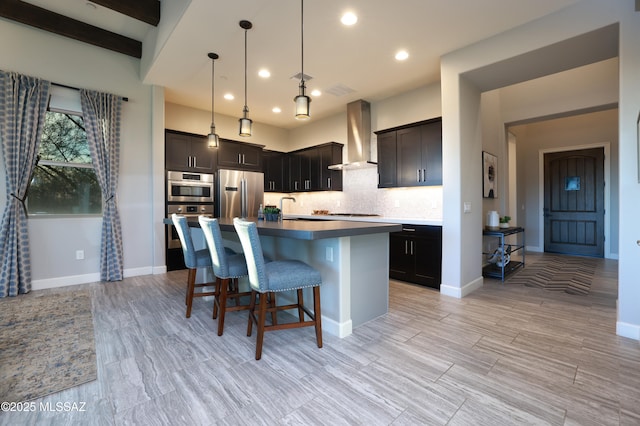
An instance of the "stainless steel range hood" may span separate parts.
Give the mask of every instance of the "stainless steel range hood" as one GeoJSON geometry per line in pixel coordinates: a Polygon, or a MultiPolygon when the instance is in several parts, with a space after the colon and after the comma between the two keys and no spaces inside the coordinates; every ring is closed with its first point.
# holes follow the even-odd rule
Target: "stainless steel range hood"
{"type": "Polygon", "coordinates": [[[331,165],[327,168],[334,170],[353,169],[367,167],[374,167],[378,164],[370,160],[371,128],[371,122],[370,105],[367,101],[359,100],[347,104],[347,163],[331,165]]]}

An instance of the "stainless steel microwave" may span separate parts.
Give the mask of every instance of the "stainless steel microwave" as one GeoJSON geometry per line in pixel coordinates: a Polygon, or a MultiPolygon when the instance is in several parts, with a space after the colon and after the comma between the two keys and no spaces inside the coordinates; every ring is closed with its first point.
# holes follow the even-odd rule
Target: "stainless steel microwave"
{"type": "Polygon", "coordinates": [[[209,174],[174,171],[167,171],[167,203],[213,203],[214,199],[214,174],[209,174]]]}

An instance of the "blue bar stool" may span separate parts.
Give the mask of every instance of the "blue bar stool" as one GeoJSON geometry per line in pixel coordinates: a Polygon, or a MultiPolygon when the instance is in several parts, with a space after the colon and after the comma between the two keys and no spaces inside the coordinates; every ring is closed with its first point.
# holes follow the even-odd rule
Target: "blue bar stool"
{"type": "Polygon", "coordinates": [[[249,311],[249,318],[247,335],[251,337],[253,322],[257,327],[256,360],[261,359],[264,331],[314,326],[318,348],[322,348],[321,310],[320,305],[320,285],[322,281],[319,271],[305,263],[297,260],[276,260],[266,263],[264,258],[256,224],[252,222],[234,218],[234,226],[239,236],[246,259],[250,285],[252,290],[249,311]],[[298,309],[298,322],[278,323],[273,319],[276,311],[298,309]],[[297,294],[297,303],[277,306],[275,302],[275,293],[286,291],[295,290],[297,294]],[[307,287],[313,287],[314,309],[312,313],[303,303],[303,289],[307,287]],[[272,325],[265,325],[267,312],[272,313],[272,325]],[[256,297],[260,293],[259,304],[256,318],[256,297]],[[311,319],[305,320],[305,314],[311,319]],[[263,297],[271,294],[271,298],[263,297]]]}
{"type": "MultiPolygon", "coordinates": [[[[192,240],[186,217],[172,213],[172,221],[179,236],[184,257],[185,264],[189,271],[188,272],[186,302],[187,308],[185,317],[190,318],[191,314],[193,297],[218,296],[218,290],[210,291],[195,292],[195,288],[209,287],[217,284],[212,282],[195,284],[196,272],[198,268],[211,268],[212,264],[208,249],[196,250],[192,240]]],[[[215,304],[214,306],[214,317],[215,315],[215,304]]]]}
{"type": "Polygon", "coordinates": [[[214,309],[219,310],[218,327],[218,336],[223,334],[225,315],[227,311],[232,311],[247,310],[250,305],[240,303],[240,298],[244,296],[250,296],[250,292],[240,293],[238,287],[238,278],[248,276],[246,257],[242,254],[229,253],[228,249],[224,247],[221,230],[217,219],[199,216],[198,220],[203,231],[210,255],[213,271],[218,283],[219,297],[215,301],[214,309]],[[227,302],[228,298],[232,298],[235,302],[235,306],[227,306],[227,302]]]}

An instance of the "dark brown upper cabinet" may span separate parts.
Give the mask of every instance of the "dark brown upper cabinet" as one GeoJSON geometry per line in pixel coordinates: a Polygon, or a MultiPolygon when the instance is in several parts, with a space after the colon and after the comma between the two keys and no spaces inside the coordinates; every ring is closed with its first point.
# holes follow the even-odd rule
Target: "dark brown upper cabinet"
{"type": "Polygon", "coordinates": [[[207,147],[207,137],[205,136],[170,130],[165,130],[165,164],[167,170],[184,171],[188,171],[204,173],[214,173],[216,162],[216,150],[207,147]]]}
{"type": "Polygon", "coordinates": [[[375,132],[378,137],[378,162],[379,188],[422,186],[434,186],[442,184],[442,123],[441,118],[434,119],[395,128],[375,132]]]}

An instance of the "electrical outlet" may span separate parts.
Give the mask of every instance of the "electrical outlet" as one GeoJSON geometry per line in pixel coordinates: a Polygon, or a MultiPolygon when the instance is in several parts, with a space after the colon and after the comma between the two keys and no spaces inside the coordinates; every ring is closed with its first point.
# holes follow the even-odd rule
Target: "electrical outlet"
{"type": "Polygon", "coordinates": [[[326,247],[326,260],[330,262],[333,262],[333,247],[326,247]]]}
{"type": "Polygon", "coordinates": [[[75,256],[76,254],[76,260],[83,260],[85,256],[84,250],[76,250],[75,256]]]}

